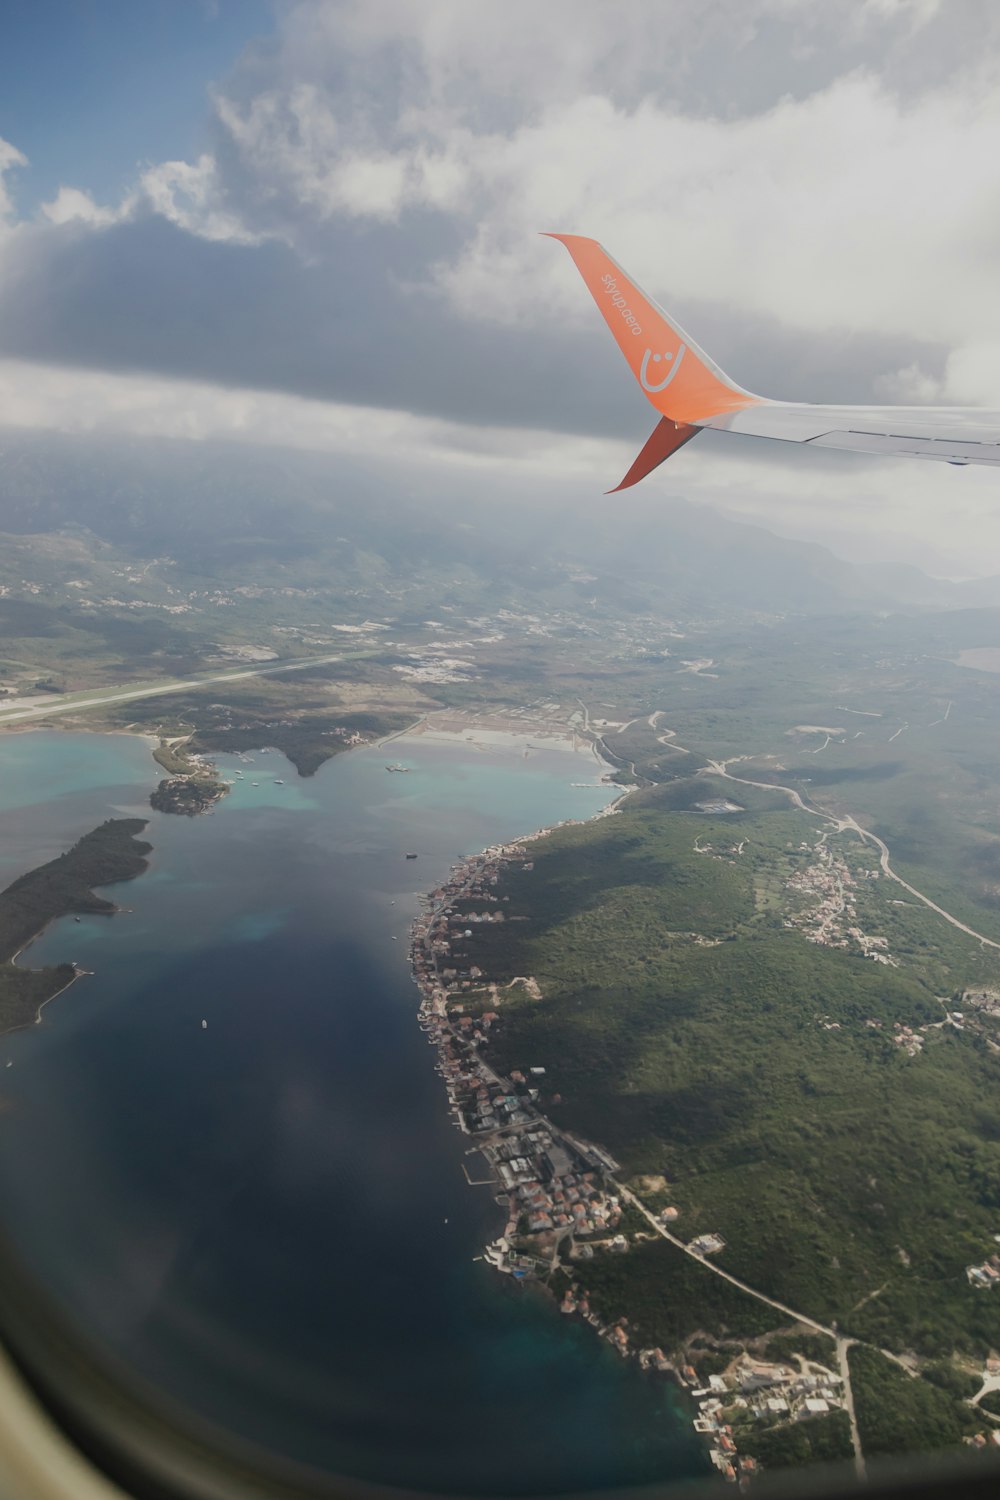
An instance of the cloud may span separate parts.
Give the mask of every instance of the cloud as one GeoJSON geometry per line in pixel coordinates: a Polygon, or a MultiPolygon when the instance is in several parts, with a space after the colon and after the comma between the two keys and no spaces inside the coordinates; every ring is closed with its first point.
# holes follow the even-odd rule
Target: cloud
{"type": "MultiPolygon", "coordinates": [[[[193,328],[188,374],[346,396],[335,369],[321,373],[322,337],[292,318],[284,338],[259,306],[236,308],[224,282],[247,277],[236,247],[288,244],[303,260],[284,264],[288,286],[269,288],[284,308],[314,297],[309,326],[325,318],[345,357],[360,357],[358,400],[408,401],[389,365],[411,370],[432,352],[483,380],[484,401],[457,403],[479,419],[524,421],[523,401],[512,385],[507,400],[482,366],[480,324],[528,334],[522,357],[546,376],[527,382],[548,425],[574,421],[549,372],[588,335],[595,352],[603,333],[565,256],[535,232],[548,226],[595,233],[711,348],[742,382],[778,394],[858,401],[894,386],[895,372],[917,366],[926,378],[908,386],[919,393],[941,379],[949,353],[1000,334],[992,286],[1000,213],[993,187],[1000,146],[998,92],[967,76],[906,100],[873,71],[850,70],[805,93],[781,93],[735,114],[704,108],[704,74],[742,58],[751,74],[759,51],[774,63],[810,41],[842,59],[815,7],[774,0],[738,6],[715,0],[664,25],[660,8],[512,1],[500,15],[453,0],[370,5],[310,0],[288,8],[276,47],[252,54],[216,92],[212,148],[193,162],[169,161],[145,169],[117,208],[101,207],[69,187],[45,210],[53,232],[8,266],[6,301],[39,306],[42,268],[94,308],[101,297],[104,334],[95,342],[86,312],[63,290],[39,329],[38,356],[79,359],[82,328],[95,361],[142,360],[136,331],[150,334],[144,367],[183,371],[176,321],[193,328]],[[80,240],[79,229],[132,223],[130,284],[146,279],[150,300],[163,297],[153,215],[194,237],[235,248],[231,270],[177,247],[194,272],[195,301],[209,273],[238,327],[211,318],[218,359],[207,368],[198,319],[163,301],[167,329],[157,337],[80,240]],[[370,390],[361,324],[377,347],[393,342],[382,398],[370,390]],[[303,265],[324,268],[331,290],[301,271],[303,265]],[[721,345],[713,349],[704,326],[721,325],[721,345]],[[926,183],[939,183],[931,212],[926,183]]],[[[909,38],[935,28],[933,5],[860,7],[852,33],[909,38]]],[[[15,311],[6,348],[30,355],[30,332],[15,311]]],[[[451,402],[455,383],[433,373],[420,386],[451,402]]],[[[120,276],[123,243],[104,238],[107,263],[120,276]]],[[[499,331],[500,370],[518,380],[499,331]]]]}
{"type": "MultiPolygon", "coordinates": [[[[564,252],[535,231],[560,227],[598,235],[740,382],[768,394],[799,399],[1000,402],[1000,310],[993,293],[1000,228],[1000,19],[970,0],[867,0],[843,14],[799,0],[714,0],[666,9],[656,0],[615,7],[589,0],[509,0],[500,10],[456,0],[302,0],[282,6],[275,38],[251,48],[215,90],[204,150],[193,160],[149,163],[110,205],[65,185],[36,221],[6,233],[0,270],[0,351],[19,370],[45,370],[9,408],[27,423],[43,398],[67,421],[57,368],[101,427],[247,437],[240,424],[321,447],[356,414],[356,435],[441,466],[506,464],[513,476],[548,454],[581,483],[616,480],[653,422],[564,252]]],[[[809,476],[787,449],[735,444],[731,457],[706,437],[682,463],[697,492],[813,528],[829,506],[870,535],[869,501],[888,525],[901,496],[926,507],[914,534],[945,536],[931,501],[938,470],[825,467],[814,454],[809,476]],[[794,504],[794,493],[814,496],[813,511],[794,504]]],[[[15,147],[0,145],[0,171],[26,163],[15,147]]]]}
{"type": "Polygon", "coordinates": [[[647,513],[670,505],[675,497],[707,504],[784,535],[820,542],[853,561],[906,559],[940,575],[975,576],[995,571],[991,561],[1000,551],[1000,515],[995,474],[991,470],[889,460],[869,462],[855,455],[801,450],[785,445],[705,433],[636,490],[601,502],[601,493],[622,476],[634,456],[634,444],[596,436],[582,437],[534,428],[500,428],[431,420],[403,412],[150,376],[122,375],[0,360],[0,406],[6,427],[110,437],[120,436],[308,450],[329,457],[331,477],[364,472],[376,488],[418,505],[421,493],[462,497],[472,521],[478,507],[503,506],[511,497],[570,512],[586,501],[612,507],[624,525],[640,526],[647,513]]]}
{"type": "Polygon", "coordinates": [[[14,207],[9,188],[5,180],[6,175],[12,168],[28,166],[27,158],[15,146],[0,137],[0,229],[13,218],[14,207]]]}
{"type": "Polygon", "coordinates": [[[269,447],[291,447],[353,459],[376,455],[401,467],[457,468],[468,474],[489,467],[514,475],[520,471],[577,482],[605,471],[613,476],[625,460],[623,446],[610,440],[573,438],[534,429],[498,430],[445,421],[431,421],[400,410],[315,401],[276,392],[237,390],[224,386],[153,376],[125,375],[0,359],[0,409],[5,427],[112,436],[116,434],[199,442],[230,441],[269,447]]]}
{"type": "Polygon", "coordinates": [[[238,213],[231,212],[226,205],[227,196],[213,157],[203,153],[195,163],[168,161],[149,168],[141,174],[137,192],[128,199],[116,218],[129,217],[141,210],[151,211],[191,234],[201,238],[239,244],[258,244],[266,236],[249,230],[238,213]]]}
{"type": "Polygon", "coordinates": [[[458,254],[438,267],[437,280],[464,315],[527,324],[547,315],[576,316],[580,291],[547,244],[537,244],[531,232],[539,226],[588,233],[606,241],[643,283],[664,300],[709,296],[756,315],[776,317],[820,337],[845,326],[941,342],[1000,327],[1000,309],[991,294],[1000,224],[995,165],[1000,159],[1000,109],[995,98],[970,99],[955,91],[905,108],[870,74],[854,74],[806,100],[784,100],[759,115],[738,122],[692,116],[649,100],[624,110],[597,95],[575,100],[513,133],[478,140],[476,226],[458,254]],[[947,212],[928,213],[927,182],[947,183],[947,212]]]}
{"type": "Polygon", "coordinates": [[[41,205],[41,212],[46,220],[55,225],[62,225],[76,221],[97,228],[105,227],[127,216],[130,206],[128,202],[117,209],[99,206],[89,194],[80,189],[62,185],[54,199],[41,205]]]}
{"type": "Polygon", "coordinates": [[[911,33],[917,32],[931,23],[939,14],[942,8],[942,0],[863,0],[854,15],[854,24],[863,26],[872,22],[891,21],[903,21],[910,29],[911,33]]]}
{"type": "Polygon", "coordinates": [[[405,155],[373,145],[361,146],[347,141],[331,102],[312,84],[295,84],[284,96],[272,91],[256,96],[243,108],[222,94],[216,100],[218,123],[254,184],[254,202],[283,203],[294,220],[309,215],[322,224],[337,216],[395,221],[403,208],[416,201],[448,202],[448,179],[418,150],[405,155]]]}
{"type": "MultiPolygon", "coordinates": [[[[977,340],[953,351],[948,358],[945,382],[947,400],[961,404],[983,404],[1000,409],[1000,336],[992,339],[977,340]]],[[[990,325],[984,318],[984,324],[990,325]]]]}
{"type": "Polygon", "coordinates": [[[927,372],[915,361],[894,371],[887,372],[875,381],[876,392],[880,398],[891,404],[911,405],[931,404],[941,399],[945,384],[943,380],[927,372]]]}

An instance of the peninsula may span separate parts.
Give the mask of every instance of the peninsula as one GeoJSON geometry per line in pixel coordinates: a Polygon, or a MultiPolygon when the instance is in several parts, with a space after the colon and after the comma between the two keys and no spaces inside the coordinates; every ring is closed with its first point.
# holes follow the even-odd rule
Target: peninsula
{"type": "Polygon", "coordinates": [[[114,903],[95,893],[95,888],[135,878],[145,870],[151,845],[138,838],[148,824],[142,819],[110,819],[80,839],[69,851],[20,877],[0,894],[0,1032],[10,1031],[35,1022],[43,1005],[70,985],[81,971],[71,963],[38,970],[18,966],[13,960],[53,919],[72,914],[111,915],[118,909],[114,903]]]}

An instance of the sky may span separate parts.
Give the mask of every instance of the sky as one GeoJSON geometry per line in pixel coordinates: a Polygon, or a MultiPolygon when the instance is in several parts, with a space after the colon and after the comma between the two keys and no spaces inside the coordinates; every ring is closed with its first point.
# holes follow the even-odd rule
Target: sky
{"type": "MultiPolygon", "coordinates": [[[[619,480],[655,421],[563,249],[538,230],[585,233],[601,240],[741,385],[786,400],[1000,405],[1000,9],[989,0],[543,0],[143,0],[6,0],[0,49],[0,421],[8,427],[291,444],[366,463],[389,487],[403,464],[429,481],[501,502],[505,484],[537,497],[598,494],[619,480]]],[[[858,558],[913,562],[947,577],[1000,572],[1000,475],[987,469],[799,452],[791,446],[706,433],[646,481],[668,506],[674,494],[858,558]]]]}

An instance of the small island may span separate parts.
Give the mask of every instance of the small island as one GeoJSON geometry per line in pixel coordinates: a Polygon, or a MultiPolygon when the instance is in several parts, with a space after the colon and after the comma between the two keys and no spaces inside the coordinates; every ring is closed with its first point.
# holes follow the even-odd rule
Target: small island
{"type": "Polygon", "coordinates": [[[80,839],[69,851],[20,877],[0,894],[0,1033],[36,1022],[42,1006],[72,983],[80,971],[71,963],[43,969],[21,968],[14,963],[18,955],[53,919],[70,914],[112,914],[118,909],[114,903],[96,894],[94,888],[132,879],[144,872],[152,846],[138,838],[148,824],[142,819],[110,819],[80,839]]]}
{"type": "Polygon", "coordinates": [[[218,776],[214,764],[203,755],[192,753],[190,746],[190,737],[181,736],[173,738],[161,737],[158,748],[153,752],[154,758],[168,773],[168,777],[160,782],[148,799],[153,810],[164,813],[191,816],[209,812],[229,790],[229,784],[218,776]]]}
{"type": "Polygon", "coordinates": [[[227,785],[210,777],[182,777],[165,778],[150,795],[150,805],[159,812],[191,816],[208,812],[228,791],[227,785]]]}

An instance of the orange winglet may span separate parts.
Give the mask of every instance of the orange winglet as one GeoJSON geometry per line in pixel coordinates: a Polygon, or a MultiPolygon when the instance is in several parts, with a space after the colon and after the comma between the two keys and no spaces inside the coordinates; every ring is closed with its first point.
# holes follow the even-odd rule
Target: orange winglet
{"type": "Polygon", "coordinates": [[[736,385],[624,272],[597,241],[583,236],[550,234],[566,246],[648,400],[661,415],[681,424],[694,424],[720,414],[762,404],[762,399],[736,385]]]}
{"type": "Polygon", "coordinates": [[[635,485],[701,431],[698,427],[676,422],[664,416],[654,429],[646,443],[621,482],[606,494],[612,494],[635,485]]]}

